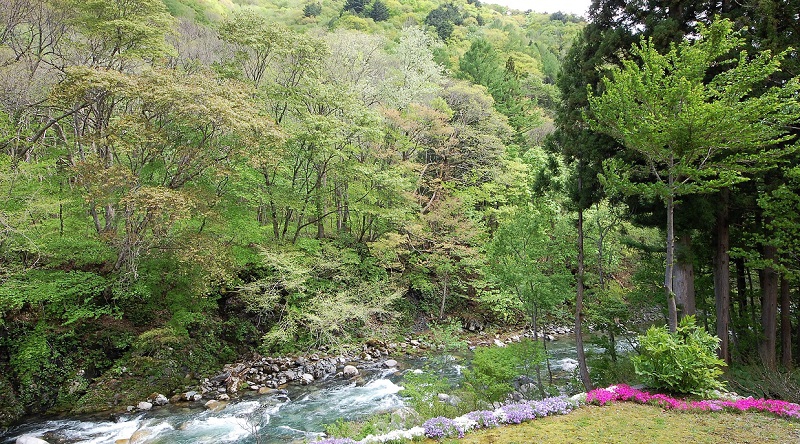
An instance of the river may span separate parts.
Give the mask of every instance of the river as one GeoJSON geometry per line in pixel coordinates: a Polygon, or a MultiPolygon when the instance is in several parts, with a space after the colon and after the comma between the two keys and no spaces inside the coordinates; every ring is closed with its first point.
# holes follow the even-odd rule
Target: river
{"type": "MultiPolygon", "coordinates": [[[[135,443],[159,444],[176,443],[256,443],[251,432],[253,423],[263,421],[262,436],[266,436],[269,443],[281,443],[311,441],[323,434],[325,424],[334,423],[337,419],[354,420],[378,413],[397,411],[405,405],[399,393],[402,388],[404,373],[425,367],[425,359],[395,357],[399,362],[400,371],[382,369],[377,366],[363,369],[360,378],[352,380],[331,377],[306,386],[290,386],[287,390],[265,395],[249,395],[233,401],[220,411],[206,410],[200,402],[193,408],[166,406],[144,413],[122,415],[114,421],[87,417],[74,417],[33,420],[9,430],[0,438],[1,443],[13,443],[20,435],[31,435],[44,439],[51,444],[100,444],[129,439],[136,433],[135,443]]],[[[549,359],[555,377],[563,383],[568,379],[577,365],[573,337],[561,337],[547,343],[549,359]]],[[[452,359],[446,369],[448,378],[457,379],[464,361],[460,359],[452,359]]]]}

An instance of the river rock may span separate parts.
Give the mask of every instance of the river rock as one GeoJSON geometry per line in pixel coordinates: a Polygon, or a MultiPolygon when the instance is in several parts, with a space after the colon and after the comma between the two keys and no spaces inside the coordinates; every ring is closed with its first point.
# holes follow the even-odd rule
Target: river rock
{"type": "Polygon", "coordinates": [[[162,406],[168,404],[169,402],[168,398],[164,395],[159,393],[153,393],[148,399],[148,401],[155,405],[160,406],[162,406]]]}
{"type": "Polygon", "coordinates": [[[134,431],[129,440],[130,444],[140,443],[146,441],[148,437],[152,434],[152,430],[145,428],[134,431]]]}
{"type": "Polygon", "coordinates": [[[211,381],[219,383],[221,383],[228,379],[231,375],[231,371],[225,371],[221,373],[212,378],[211,377],[211,381]]]}
{"type": "Polygon", "coordinates": [[[302,385],[307,385],[313,382],[314,380],[314,376],[308,373],[304,373],[303,375],[302,373],[300,380],[302,385]]]}
{"type": "Polygon", "coordinates": [[[343,375],[346,377],[351,377],[356,376],[359,374],[359,370],[354,366],[350,365],[348,365],[344,367],[343,371],[343,375]]]}
{"type": "Polygon", "coordinates": [[[218,412],[222,410],[226,407],[228,403],[223,401],[211,400],[207,401],[204,405],[205,408],[212,412],[218,412]]]}
{"type": "Polygon", "coordinates": [[[397,361],[393,359],[389,359],[384,362],[384,366],[387,368],[392,368],[397,366],[398,365],[397,361]]]}
{"type": "Polygon", "coordinates": [[[15,442],[17,444],[49,444],[45,440],[29,435],[24,435],[19,437],[18,437],[15,442]]]}
{"type": "Polygon", "coordinates": [[[494,341],[494,345],[498,347],[505,347],[506,345],[504,342],[499,339],[495,339],[494,341]]]}
{"type": "Polygon", "coordinates": [[[144,401],[137,403],[137,409],[140,410],[146,411],[152,409],[153,405],[152,403],[144,401]]]}

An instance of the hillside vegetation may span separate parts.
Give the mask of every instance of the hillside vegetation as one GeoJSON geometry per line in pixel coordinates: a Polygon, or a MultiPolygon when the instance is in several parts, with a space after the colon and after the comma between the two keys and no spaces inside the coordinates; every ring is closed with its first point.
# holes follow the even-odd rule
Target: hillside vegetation
{"type": "MultiPolygon", "coordinates": [[[[469,316],[481,322],[515,319],[513,298],[503,295],[487,274],[484,245],[503,217],[531,204],[533,173],[547,166],[540,144],[552,125],[559,61],[584,23],[574,17],[531,14],[475,3],[381,2],[262,2],[119,0],[5,0],[0,7],[0,169],[0,362],[0,422],[9,423],[24,413],[122,406],[155,390],[169,392],[239,356],[256,350],[266,353],[349,348],[365,340],[392,338],[421,319],[469,316]],[[485,303],[486,298],[508,300],[503,307],[485,303]]],[[[561,210],[548,199],[544,216],[558,222],[561,210]]]]}
{"type": "MultiPolygon", "coordinates": [[[[697,3],[593,1],[587,21],[569,14],[517,11],[475,0],[455,1],[0,0],[0,353],[0,425],[34,413],[124,408],[156,391],[170,395],[242,356],[337,352],[396,342],[432,328],[432,336],[456,344],[458,333],[529,327],[538,341],[545,324],[573,325],[579,342],[575,389],[645,378],[652,386],[702,394],[718,386],[723,363],[734,388],[797,402],[798,263],[800,247],[799,70],[800,3],[765,0],[697,3]],[[640,359],[617,355],[617,344],[643,320],[669,326],[650,330],[640,359]],[[591,327],[602,351],[587,367],[581,332],[591,327]]],[[[485,359],[485,374],[473,382],[501,401],[520,374],[494,374],[498,360],[485,359]]],[[[544,397],[548,383],[543,366],[524,359],[509,371],[525,373],[544,397]]]]}

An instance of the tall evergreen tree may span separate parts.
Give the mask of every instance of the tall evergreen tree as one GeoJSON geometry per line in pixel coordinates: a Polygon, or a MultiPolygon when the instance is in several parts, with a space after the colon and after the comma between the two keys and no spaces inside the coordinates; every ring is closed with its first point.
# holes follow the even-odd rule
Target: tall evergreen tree
{"type": "Polygon", "coordinates": [[[375,0],[370,11],[369,15],[373,20],[377,22],[384,21],[388,20],[390,16],[390,12],[388,8],[384,2],[380,0],[375,0]]]}

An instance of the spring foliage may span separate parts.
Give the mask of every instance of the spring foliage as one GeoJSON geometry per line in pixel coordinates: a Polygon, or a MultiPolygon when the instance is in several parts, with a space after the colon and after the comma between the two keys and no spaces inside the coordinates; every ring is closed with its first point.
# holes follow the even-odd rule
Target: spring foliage
{"type": "Polygon", "coordinates": [[[709,334],[696,324],[694,316],[686,316],[681,320],[675,333],[670,333],[665,326],[650,328],[645,335],[639,337],[641,354],[632,358],[636,372],[649,387],[677,393],[689,393],[699,395],[705,395],[714,390],[722,389],[724,386],[718,378],[722,373],[721,367],[726,364],[716,356],[719,339],[709,334]]]}

